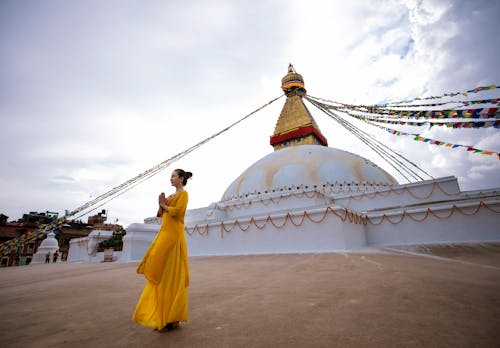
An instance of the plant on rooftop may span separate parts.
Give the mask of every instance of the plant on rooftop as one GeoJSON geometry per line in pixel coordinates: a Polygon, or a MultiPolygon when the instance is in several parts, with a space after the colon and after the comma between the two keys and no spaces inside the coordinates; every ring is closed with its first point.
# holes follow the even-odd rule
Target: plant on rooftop
{"type": "Polygon", "coordinates": [[[120,251],[121,250],[123,245],[123,241],[122,239],[126,232],[124,229],[120,229],[122,230],[115,231],[113,232],[112,237],[99,243],[98,246],[99,249],[105,249],[112,248],[116,251],[120,251]]]}

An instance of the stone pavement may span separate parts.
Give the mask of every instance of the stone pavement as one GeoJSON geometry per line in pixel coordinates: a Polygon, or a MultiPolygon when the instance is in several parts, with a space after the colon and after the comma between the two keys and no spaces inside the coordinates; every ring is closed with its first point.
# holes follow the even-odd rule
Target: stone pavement
{"type": "Polygon", "coordinates": [[[135,274],[136,263],[103,263],[95,264],[73,263],[45,264],[0,269],[0,347],[7,347],[498,347],[500,343],[500,244],[466,248],[408,249],[402,250],[371,250],[355,253],[301,254],[246,256],[198,257],[190,259],[191,277],[189,304],[190,320],[171,332],[159,333],[134,323],[130,318],[145,281],[142,276],[135,274]]]}

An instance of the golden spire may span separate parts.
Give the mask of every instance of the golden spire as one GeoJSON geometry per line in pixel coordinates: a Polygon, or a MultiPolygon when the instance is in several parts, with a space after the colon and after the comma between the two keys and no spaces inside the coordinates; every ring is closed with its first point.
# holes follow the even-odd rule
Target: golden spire
{"type": "Polygon", "coordinates": [[[328,146],[326,138],[321,133],[315,121],[309,111],[304,104],[302,98],[307,92],[304,87],[304,81],[302,75],[298,74],[290,63],[288,69],[288,73],[283,78],[281,87],[287,97],[285,104],[277,121],[274,133],[271,137],[270,142],[275,151],[286,147],[302,145],[317,145],[328,146]]]}

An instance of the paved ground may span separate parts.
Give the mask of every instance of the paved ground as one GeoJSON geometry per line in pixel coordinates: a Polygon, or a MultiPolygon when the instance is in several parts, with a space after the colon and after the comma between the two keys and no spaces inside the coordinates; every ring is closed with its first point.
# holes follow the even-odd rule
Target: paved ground
{"type": "Polygon", "coordinates": [[[103,263],[96,264],[64,263],[0,269],[0,347],[318,347],[498,347],[500,343],[500,245],[483,245],[473,247],[409,248],[382,252],[245,256],[194,258],[190,260],[192,282],[190,289],[190,320],[175,331],[162,333],[135,324],[131,319],[136,302],[144,284],[143,277],[134,273],[137,264],[103,263]]]}

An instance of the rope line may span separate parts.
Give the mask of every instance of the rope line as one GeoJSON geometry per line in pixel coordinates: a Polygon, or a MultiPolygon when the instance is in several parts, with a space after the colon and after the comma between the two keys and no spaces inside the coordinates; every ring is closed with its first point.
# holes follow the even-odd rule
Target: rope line
{"type": "MultiPolygon", "coordinates": [[[[393,135],[398,135],[413,136],[413,140],[439,146],[455,148],[461,147],[472,153],[478,153],[484,155],[496,155],[500,160],[500,153],[493,151],[476,148],[472,146],[450,143],[439,140],[422,137],[420,134],[408,133],[380,125],[379,123],[386,124],[404,125],[413,126],[428,126],[430,127],[439,126],[456,129],[483,128],[491,128],[500,129],[500,102],[500,98],[463,101],[464,106],[474,104],[493,104],[493,106],[480,108],[476,107],[472,107],[465,109],[454,108],[450,105],[447,109],[421,110],[409,110],[393,109],[394,106],[386,106],[391,104],[367,105],[355,105],[338,102],[322,98],[314,97],[309,95],[306,97],[314,100],[326,110],[333,111],[337,111],[357,119],[372,126],[385,130],[393,135]]],[[[477,92],[488,89],[499,89],[493,85],[492,86],[478,87],[472,91],[477,92]]],[[[425,105],[444,105],[453,102],[443,102],[445,103],[427,104],[425,105]]],[[[454,94],[448,94],[449,97],[454,94]]],[[[457,103],[460,101],[452,101],[457,103]]]]}
{"type": "Polygon", "coordinates": [[[371,105],[359,105],[367,108],[383,109],[396,108],[395,110],[403,110],[399,108],[430,107],[442,106],[450,104],[461,104],[465,106],[481,104],[495,104],[500,106],[499,101],[500,103],[500,98],[492,98],[490,99],[485,99],[463,100],[452,100],[444,102],[434,103],[407,104],[403,105],[396,105],[387,107],[383,106],[371,105]]]}
{"type": "MultiPolygon", "coordinates": [[[[444,105],[452,103],[470,103],[475,104],[498,103],[499,99],[498,98],[477,100],[457,101],[452,100],[438,103],[426,104],[409,104],[422,101],[438,99],[446,97],[454,97],[460,95],[467,97],[469,93],[478,93],[483,91],[490,90],[500,89],[500,86],[494,85],[490,85],[488,86],[480,86],[470,90],[461,92],[450,93],[446,93],[440,96],[420,97],[409,100],[403,101],[391,102],[382,104],[368,105],[359,105],[367,108],[376,108],[399,107],[408,107],[431,106],[435,106],[444,105]]],[[[315,98],[315,99],[323,101],[330,103],[337,104],[341,106],[352,106],[352,104],[348,104],[335,101],[329,99],[319,98],[315,98]]]]}
{"type": "MultiPolygon", "coordinates": [[[[494,120],[486,119],[488,118],[460,119],[458,122],[456,118],[434,118],[418,116],[399,117],[395,116],[386,116],[375,114],[371,116],[367,116],[363,114],[355,114],[349,111],[351,109],[345,109],[335,108],[335,110],[349,114],[351,116],[361,120],[366,120],[380,123],[417,126],[424,126],[428,125],[433,126],[443,126],[457,128],[488,128],[492,127],[496,128],[500,128],[500,122],[498,119],[494,120]],[[418,119],[422,118],[425,120],[417,121],[407,120],[413,118],[418,119]]],[[[500,110],[497,114],[500,115],[500,110]]]]}
{"type": "Polygon", "coordinates": [[[404,161],[431,178],[434,178],[432,176],[419,167],[414,163],[377,140],[374,137],[355,126],[330,110],[326,109],[323,104],[320,103],[313,99],[306,96],[305,98],[315,106],[337,122],[356,136],[385,160],[390,165],[404,177],[409,182],[413,181],[408,177],[411,176],[415,181],[424,180],[417,172],[401,161],[404,161]]]}
{"type": "Polygon", "coordinates": [[[388,132],[393,135],[400,136],[412,136],[414,141],[417,141],[439,146],[444,144],[444,147],[459,148],[457,147],[463,148],[470,152],[474,153],[478,153],[484,155],[497,155],[498,159],[500,159],[500,152],[493,151],[476,148],[475,146],[458,144],[450,143],[444,141],[423,137],[416,133],[409,133],[401,131],[396,130],[392,128],[382,126],[371,121],[363,120],[359,120],[370,125],[381,129],[388,132]]]}
{"type": "Polygon", "coordinates": [[[447,119],[449,120],[462,119],[461,122],[479,122],[478,119],[498,119],[500,115],[498,107],[494,107],[459,109],[455,108],[451,109],[429,110],[402,110],[382,108],[368,107],[345,104],[341,105],[343,106],[327,105],[327,108],[339,110],[345,109],[355,111],[363,114],[368,114],[373,117],[379,118],[398,119],[402,118],[409,119],[422,119],[443,120],[447,119]]]}
{"type": "Polygon", "coordinates": [[[382,106],[391,106],[395,105],[406,104],[416,101],[430,100],[443,98],[446,97],[452,97],[460,95],[467,97],[469,93],[478,93],[483,91],[490,90],[499,89],[500,87],[496,85],[492,84],[494,85],[484,86],[479,86],[473,89],[465,91],[460,92],[446,93],[442,95],[438,96],[420,97],[409,100],[396,102],[393,102],[385,104],[379,104],[382,106]]]}
{"type": "Polygon", "coordinates": [[[340,117],[329,110],[316,103],[313,102],[313,105],[317,107],[322,111],[341,125],[348,130],[375,152],[390,165],[398,172],[409,182],[411,182],[407,175],[401,171],[401,167],[399,167],[390,159],[385,155],[383,150],[379,147],[374,144],[367,139],[367,134],[361,131],[344,120],[340,117]]]}
{"type": "Polygon", "coordinates": [[[115,187],[109,191],[101,195],[90,201],[70,212],[68,212],[66,216],[73,216],[88,209],[105,200],[105,202],[80,216],[85,215],[124,193],[163,170],[176,161],[182,158],[196,149],[235,126],[282,97],[284,96],[282,95],[276,98],[275,98],[233,123],[212,135],[183,151],[166,160],[138,175],[115,187]]]}

